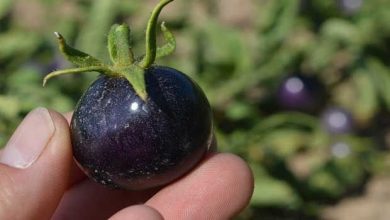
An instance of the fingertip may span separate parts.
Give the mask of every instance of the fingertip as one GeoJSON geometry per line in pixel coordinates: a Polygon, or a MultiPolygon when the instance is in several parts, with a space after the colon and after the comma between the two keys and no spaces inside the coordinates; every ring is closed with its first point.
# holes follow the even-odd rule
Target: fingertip
{"type": "Polygon", "coordinates": [[[215,199],[213,203],[209,204],[210,215],[216,218],[219,216],[214,216],[218,210],[222,212],[220,217],[225,213],[226,219],[234,217],[242,211],[249,203],[254,190],[254,177],[251,169],[245,161],[237,155],[229,153],[218,153],[211,156],[202,166],[200,172],[201,177],[197,178],[199,182],[202,178],[212,180],[208,183],[213,187],[208,187],[210,197],[215,199]]]}
{"type": "Polygon", "coordinates": [[[63,115],[66,119],[69,125],[70,123],[72,118],[73,112],[66,112],[68,113],[64,113],[63,115]]]}
{"type": "Polygon", "coordinates": [[[62,167],[66,167],[68,172],[69,171],[73,160],[72,153],[70,138],[70,131],[68,123],[65,117],[61,114],[53,110],[49,110],[49,113],[55,126],[55,130],[54,134],[51,138],[44,153],[46,152],[45,159],[41,161],[49,161],[58,165],[62,167]]]}
{"type": "Polygon", "coordinates": [[[252,195],[254,182],[251,170],[247,164],[240,158],[232,154],[224,153],[212,154],[204,160],[205,161],[189,174],[180,180],[166,187],[160,191],[146,203],[157,210],[167,219],[230,219],[235,216],[247,206],[252,195]]]}
{"type": "Polygon", "coordinates": [[[125,219],[130,220],[136,220],[140,219],[145,220],[164,220],[163,216],[155,209],[146,205],[134,205],[121,210],[109,219],[110,220],[121,220],[125,219]]]}
{"type": "Polygon", "coordinates": [[[68,129],[68,124],[67,119],[68,115],[67,113],[64,115],[54,110],[50,109],[48,109],[49,112],[54,122],[60,126],[61,127],[67,127],[68,129]]]}
{"type": "Polygon", "coordinates": [[[56,130],[54,122],[48,110],[40,107],[35,109],[28,114],[26,116],[16,129],[11,137],[8,141],[0,158],[0,163],[16,168],[23,169],[30,167],[39,157],[45,149],[56,130]]]}
{"type": "Polygon", "coordinates": [[[69,129],[66,119],[60,114],[54,111],[43,108],[37,108],[28,114],[21,124],[17,129],[6,146],[7,154],[2,153],[1,162],[5,165],[0,165],[0,173],[6,173],[6,175],[0,175],[0,196],[2,201],[0,205],[7,201],[6,206],[8,212],[2,212],[0,207],[0,218],[8,219],[7,216],[13,216],[17,219],[30,218],[45,219],[51,216],[65,191],[68,183],[72,158],[69,129]],[[20,212],[20,207],[23,207],[24,212],[20,212]]]}
{"type": "MultiPolygon", "coordinates": [[[[227,175],[230,179],[227,181],[231,183],[232,187],[230,191],[235,193],[235,195],[229,195],[233,198],[238,198],[235,202],[237,204],[232,204],[232,206],[238,205],[236,211],[233,215],[237,214],[245,208],[249,203],[253,193],[254,189],[254,178],[253,173],[251,169],[247,163],[241,158],[236,155],[228,153],[224,153],[220,155],[219,162],[220,167],[223,163],[220,161],[224,161],[224,163],[231,163],[230,170],[230,174],[227,175]]],[[[218,163],[218,161],[215,162],[218,163]]],[[[219,168],[222,169],[222,167],[219,168]]]]}

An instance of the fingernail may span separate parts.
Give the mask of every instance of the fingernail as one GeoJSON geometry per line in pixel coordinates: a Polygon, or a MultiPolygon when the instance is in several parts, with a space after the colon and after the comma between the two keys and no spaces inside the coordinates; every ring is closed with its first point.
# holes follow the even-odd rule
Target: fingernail
{"type": "Polygon", "coordinates": [[[16,130],[6,145],[0,157],[0,162],[9,166],[22,169],[27,168],[33,164],[36,161],[43,151],[53,135],[55,130],[54,124],[50,115],[49,111],[45,108],[37,108],[29,113],[21,123],[16,130]]]}

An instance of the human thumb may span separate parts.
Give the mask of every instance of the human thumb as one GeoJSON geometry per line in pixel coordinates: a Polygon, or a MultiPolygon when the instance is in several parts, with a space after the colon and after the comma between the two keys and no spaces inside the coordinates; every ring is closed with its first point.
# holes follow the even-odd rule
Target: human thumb
{"type": "Polygon", "coordinates": [[[0,219],[8,220],[31,219],[50,219],[67,187],[72,158],[69,128],[66,120],[61,114],[42,108],[37,108],[28,114],[16,130],[3,150],[0,155],[0,219]]]}

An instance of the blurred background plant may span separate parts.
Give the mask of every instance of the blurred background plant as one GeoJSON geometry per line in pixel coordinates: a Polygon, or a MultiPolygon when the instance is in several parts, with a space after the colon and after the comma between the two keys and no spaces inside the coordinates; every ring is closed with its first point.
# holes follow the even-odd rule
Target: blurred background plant
{"type": "MultiPolygon", "coordinates": [[[[176,34],[178,47],[174,55],[163,59],[160,64],[172,66],[193,77],[204,89],[213,107],[219,149],[240,155],[249,163],[255,174],[255,190],[250,206],[237,218],[242,219],[309,219],[324,218],[324,207],[332,206],[352,195],[364,195],[368,183],[375,178],[390,176],[390,0],[277,0],[214,0],[176,1],[164,10],[161,17],[176,34]]],[[[112,24],[126,22],[132,27],[133,41],[138,55],[143,51],[144,26],[150,11],[157,0],[66,0],[0,0],[0,146],[4,146],[10,135],[25,114],[35,107],[43,106],[63,112],[71,111],[83,91],[97,75],[93,74],[66,76],[51,81],[46,88],[42,88],[42,77],[49,72],[69,65],[58,52],[53,31],[60,31],[71,44],[107,61],[106,34],[112,24]]]]}

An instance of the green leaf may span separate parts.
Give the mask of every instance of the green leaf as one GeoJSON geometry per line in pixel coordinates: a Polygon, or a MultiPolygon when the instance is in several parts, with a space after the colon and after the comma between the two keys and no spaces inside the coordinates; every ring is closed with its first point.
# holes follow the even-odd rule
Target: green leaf
{"type": "Polygon", "coordinates": [[[116,66],[130,66],[134,61],[134,56],[131,50],[130,45],[130,28],[125,24],[121,25],[113,25],[108,36],[108,47],[111,60],[116,66]]]}
{"type": "Polygon", "coordinates": [[[60,51],[62,52],[69,62],[79,67],[101,66],[105,66],[104,65],[101,61],[94,57],[88,54],[78,50],[68,45],[62,35],[57,32],[54,32],[54,33],[58,40],[59,46],[60,51]]]}
{"type": "Polygon", "coordinates": [[[287,128],[283,129],[278,129],[268,133],[262,140],[261,143],[267,147],[272,149],[274,153],[283,158],[286,158],[291,156],[298,152],[298,150],[310,143],[310,133],[301,131],[297,129],[292,129],[287,128]]]}
{"type": "Polygon", "coordinates": [[[171,54],[175,51],[176,47],[176,41],[174,36],[172,32],[165,26],[165,22],[162,22],[161,27],[161,31],[163,32],[164,40],[166,41],[164,45],[160,47],[157,48],[156,55],[156,59],[159,58],[161,58],[167,56],[171,54]]]}
{"type": "Polygon", "coordinates": [[[376,90],[379,95],[384,102],[388,110],[390,110],[390,70],[382,63],[376,59],[374,58],[370,58],[367,63],[368,73],[371,79],[373,85],[375,85],[376,90]]]}
{"type": "Polygon", "coordinates": [[[291,186],[290,186],[285,182],[278,180],[272,178],[266,174],[264,170],[262,170],[260,166],[256,165],[251,165],[252,169],[254,170],[255,176],[255,181],[254,192],[251,200],[251,204],[257,206],[279,206],[292,208],[296,208],[300,206],[302,201],[291,186]]]}
{"type": "Polygon", "coordinates": [[[144,70],[141,68],[135,65],[131,65],[130,67],[126,67],[120,70],[124,75],[128,81],[129,81],[136,93],[137,94],[139,95],[142,100],[146,101],[147,98],[146,85],[144,77],[144,70]]]}
{"type": "Polygon", "coordinates": [[[362,37],[359,32],[359,29],[352,23],[342,19],[329,19],[323,26],[321,30],[321,36],[327,40],[325,41],[334,41],[341,42],[349,44],[357,44],[357,45],[362,43],[362,37]]]}
{"type": "Polygon", "coordinates": [[[319,120],[315,117],[311,116],[311,115],[298,112],[285,112],[283,113],[276,113],[266,118],[253,129],[255,132],[260,133],[272,130],[283,126],[290,125],[301,127],[305,127],[311,129],[316,129],[319,125],[319,120]]]}
{"type": "Polygon", "coordinates": [[[333,198],[340,196],[344,191],[343,185],[342,185],[330,171],[324,168],[325,169],[320,169],[315,172],[311,175],[307,181],[309,189],[313,192],[314,195],[318,197],[333,198]]]}
{"type": "Polygon", "coordinates": [[[0,35],[0,60],[9,58],[16,59],[20,59],[30,54],[37,49],[41,40],[37,34],[33,33],[28,33],[20,31],[10,31],[0,35]]]}
{"type": "MultiPolygon", "coordinates": [[[[361,121],[367,121],[373,118],[377,112],[379,107],[378,104],[378,100],[376,96],[377,95],[376,91],[375,84],[372,83],[370,73],[364,70],[360,70],[355,74],[353,76],[354,83],[356,88],[356,92],[357,98],[353,100],[355,104],[353,107],[353,111],[355,116],[361,121]]],[[[388,79],[390,80],[390,75],[388,75],[388,79]]]]}
{"type": "Polygon", "coordinates": [[[13,2],[12,0],[3,0],[1,1],[0,2],[0,19],[6,15],[8,13],[9,13],[10,10],[13,2]]]}
{"type": "Polygon", "coordinates": [[[20,105],[19,101],[16,97],[10,96],[0,95],[0,115],[1,115],[7,118],[15,118],[18,114],[20,109],[20,105]]]}

